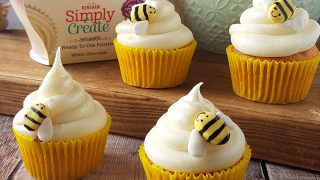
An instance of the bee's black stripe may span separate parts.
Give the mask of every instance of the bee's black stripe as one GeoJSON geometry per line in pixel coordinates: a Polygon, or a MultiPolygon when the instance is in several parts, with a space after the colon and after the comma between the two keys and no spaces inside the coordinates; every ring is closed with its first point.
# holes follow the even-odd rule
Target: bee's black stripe
{"type": "Polygon", "coordinates": [[[288,2],[287,0],[284,0],[284,2],[288,8],[289,10],[290,8],[291,14],[292,16],[294,13],[294,11],[292,7],[288,2]]]}
{"type": "Polygon", "coordinates": [[[149,19],[147,12],[147,5],[145,5],[147,4],[143,5],[143,12],[146,18],[146,20],[150,20],[149,19]]]}
{"type": "Polygon", "coordinates": [[[40,125],[42,124],[31,117],[27,115],[24,116],[33,123],[39,125],[40,125]]]}
{"type": "Polygon", "coordinates": [[[209,129],[214,123],[220,119],[221,118],[217,115],[215,118],[210,121],[204,126],[202,130],[199,131],[200,134],[203,135],[203,133],[209,129]]]}
{"type": "Polygon", "coordinates": [[[135,17],[136,21],[142,21],[140,17],[139,16],[139,6],[136,6],[135,9],[135,17]]]}
{"type": "Polygon", "coordinates": [[[227,143],[228,142],[230,138],[230,134],[229,134],[217,145],[222,145],[227,143]]]}
{"type": "Polygon", "coordinates": [[[223,124],[222,126],[211,135],[209,137],[207,141],[208,142],[210,142],[218,136],[222,131],[225,127],[227,125],[223,124]]]}
{"type": "Polygon", "coordinates": [[[31,110],[34,112],[40,117],[44,119],[47,117],[41,112],[35,108],[33,107],[31,107],[31,110]]]}
{"type": "Polygon", "coordinates": [[[274,3],[276,4],[282,13],[285,17],[285,22],[288,18],[288,16],[283,7],[279,2],[274,3]]]}
{"type": "Polygon", "coordinates": [[[35,131],[35,130],[28,126],[29,125],[24,125],[25,128],[30,131],[35,131]]]}

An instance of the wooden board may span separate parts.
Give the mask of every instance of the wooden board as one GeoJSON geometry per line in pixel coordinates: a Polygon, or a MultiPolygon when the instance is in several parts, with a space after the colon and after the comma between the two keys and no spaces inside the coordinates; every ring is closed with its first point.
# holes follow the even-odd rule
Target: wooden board
{"type": "MultiPolygon", "coordinates": [[[[90,63],[70,65],[66,65],[66,68],[75,79],[83,84],[86,90],[105,106],[107,110],[113,117],[112,132],[143,138],[150,129],[171,104],[187,93],[196,84],[201,81],[205,83],[202,89],[203,95],[233,119],[243,130],[249,143],[253,149],[253,156],[260,159],[320,171],[320,93],[320,79],[318,71],[309,95],[304,102],[288,105],[272,105],[253,102],[243,99],[235,95],[232,90],[228,66],[225,56],[212,54],[207,52],[198,51],[191,66],[187,82],[179,87],[162,90],[151,90],[132,87],[122,83],[118,65],[116,61],[90,63]]],[[[0,35],[0,113],[13,115],[19,110],[26,95],[38,88],[49,67],[38,64],[29,58],[29,52],[30,46],[27,38],[23,32],[12,31],[0,35]]]]}

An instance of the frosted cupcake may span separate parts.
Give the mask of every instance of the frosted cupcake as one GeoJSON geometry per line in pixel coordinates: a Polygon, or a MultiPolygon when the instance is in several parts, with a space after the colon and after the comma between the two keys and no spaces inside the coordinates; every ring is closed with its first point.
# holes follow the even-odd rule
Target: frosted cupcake
{"type": "Polygon", "coordinates": [[[16,115],[13,122],[13,130],[26,168],[31,175],[37,179],[76,179],[84,176],[95,169],[99,165],[103,158],[104,154],[104,149],[111,122],[111,118],[101,104],[93,99],[83,88],[81,84],[73,80],[63,67],[61,61],[60,48],[57,52],[55,61],[53,66],[44,79],[39,89],[27,96],[24,102],[23,107],[16,115]]]}
{"type": "Polygon", "coordinates": [[[181,23],[181,17],[175,12],[175,8],[173,4],[166,0],[146,0],[145,2],[132,6],[130,14],[127,19],[116,26],[117,37],[114,41],[120,67],[122,78],[124,82],[130,85],[145,88],[162,88],[173,87],[183,83],[186,79],[193,54],[196,46],[196,42],[191,31],[181,23]]]}
{"type": "Polygon", "coordinates": [[[202,82],[193,88],[188,95],[183,97],[172,105],[164,115],[159,119],[157,123],[146,136],[144,144],[140,147],[139,154],[148,179],[152,180],[181,179],[201,179],[205,180],[210,179],[239,179],[243,178],[251,156],[251,151],[246,142],[244,134],[241,130],[229,117],[225,115],[219,110],[209,101],[201,96],[200,89],[202,82]]]}
{"type": "Polygon", "coordinates": [[[278,104],[294,103],[303,100],[307,95],[311,86],[320,58],[320,54],[315,44],[320,34],[320,29],[318,23],[313,20],[309,19],[309,14],[303,9],[297,8],[291,0],[280,0],[274,3],[272,0],[253,0],[253,7],[242,13],[240,20],[241,24],[235,24],[230,27],[230,31],[232,44],[227,49],[233,87],[236,94],[250,100],[278,104]]]}

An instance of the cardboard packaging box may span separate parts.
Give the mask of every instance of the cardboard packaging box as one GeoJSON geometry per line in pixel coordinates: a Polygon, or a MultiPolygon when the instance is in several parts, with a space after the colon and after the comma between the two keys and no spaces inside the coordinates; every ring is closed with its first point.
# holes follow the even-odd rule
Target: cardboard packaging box
{"type": "Polygon", "coordinates": [[[126,0],[75,0],[71,1],[61,0],[11,0],[11,3],[17,15],[24,27],[30,40],[32,48],[30,54],[32,59],[42,64],[49,65],[53,64],[55,52],[58,46],[61,46],[63,63],[66,64],[116,59],[116,54],[113,45],[113,40],[116,36],[115,27],[118,23],[125,19],[122,13],[121,8],[126,0]]]}

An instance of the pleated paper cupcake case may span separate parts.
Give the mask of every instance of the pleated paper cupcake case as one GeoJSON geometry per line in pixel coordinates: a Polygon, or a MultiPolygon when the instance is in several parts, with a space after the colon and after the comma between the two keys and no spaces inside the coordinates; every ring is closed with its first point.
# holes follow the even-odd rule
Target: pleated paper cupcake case
{"type": "Polygon", "coordinates": [[[233,87],[235,93],[240,96],[250,100],[275,104],[282,104],[298,102],[304,99],[308,94],[316,71],[320,60],[320,54],[315,58],[302,61],[280,62],[248,58],[235,53],[232,50],[232,46],[228,46],[227,52],[233,87]]]}
{"type": "Polygon", "coordinates": [[[145,88],[164,88],[173,87],[182,84],[186,79],[190,65],[196,46],[196,40],[187,46],[182,48],[170,50],[154,50],[139,48],[132,48],[121,44],[116,40],[114,40],[116,50],[118,57],[119,64],[123,81],[128,84],[134,86],[145,88]]]}
{"type": "Polygon", "coordinates": [[[92,171],[100,164],[103,159],[106,140],[111,124],[111,119],[109,116],[106,126],[97,132],[88,136],[79,138],[74,138],[67,140],[57,140],[46,142],[36,143],[32,138],[22,135],[13,128],[13,131],[17,140],[20,152],[27,170],[31,175],[37,179],[43,179],[47,180],[54,179],[76,179],[85,175],[92,171]]]}
{"type": "Polygon", "coordinates": [[[144,147],[142,144],[139,149],[139,155],[148,180],[234,180],[243,179],[245,174],[246,169],[249,163],[251,156],[251,150],[249,146],[250,145],[246,145],[245,151],[243,156],[238,163],[227,169],[215,172],[211,172],[199,174],[189,173],[183,173],[170,171],[166,170],[151,162],[148,158],[145,152],[144,147]]]}

